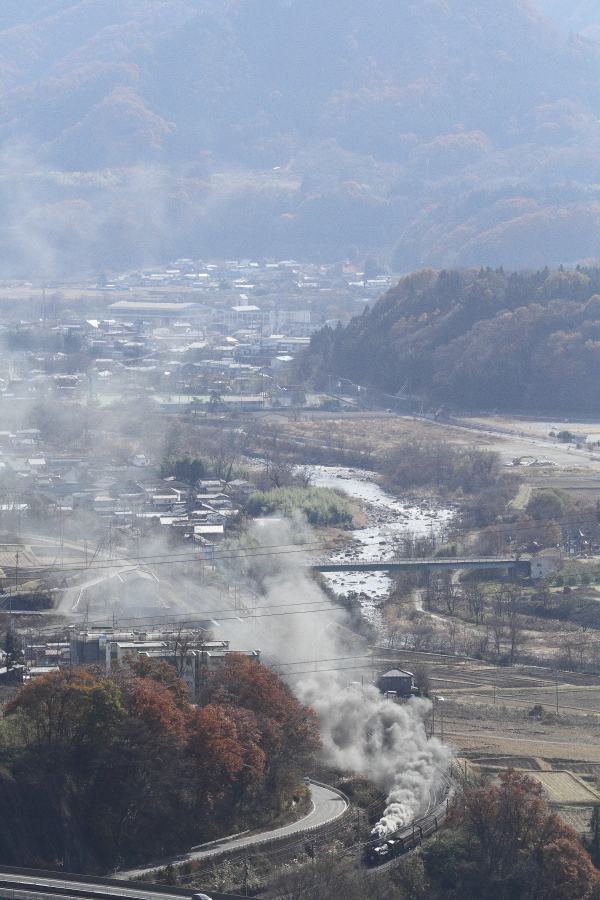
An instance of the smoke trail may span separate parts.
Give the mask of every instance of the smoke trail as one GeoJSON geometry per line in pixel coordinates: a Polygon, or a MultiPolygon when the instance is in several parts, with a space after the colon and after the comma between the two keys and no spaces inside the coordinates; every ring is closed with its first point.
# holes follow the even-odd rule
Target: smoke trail
{"type": "MultiPolygon", "coordinates": [[[[438,778],[440,768],[445,768],[452,755],[450,749],[435,739],[427,739],[423,720],[431,705],[427,699],[413,698],[403,705],[384,698],[374,686],[364,685],[364,692],[338,683],[338,676],[351,678],[366,667],[367,661],[364,656],[351,661],[347,642],[343,644],[345,612],[331,609],[331,602],[303,569],[308,560],[304,555],[274,555],[256,558],[245,573],[271,608],[281,607],[282,615],[267,619],[260,633],[261,646],[284,663],[281,674],[289,680],[300,700],[313,708],[318,715],[323,746],[321,754],[324,763],[340,769],[363,773],[379,785],[388,797],[383,817],[373,830],[376,835],[384,836],[409,823],[426,804],[438,778]],[[310,659],[310,670],[284,664],[310,659]],[[334,672],[319,672],[319,659],[334,672]],[[295,613],[285,613],[293,602],[295,613]],[[286,669],[291,672],[307,674],[288,675],[286,669]]],[[[301,543],[315,538],[306,524],[297,519],[264,521],[252,531],[255,541],[271,547],[279,541],[283,544],[301,543]]]]}
{"type": "Polygon", "coordinates": [[[374,835],[382,837],[409,823],[425,804],[439,774],[439,769],[446,766],[452,755],[450,749],[434,738],[427,739],[423,719],[430,706],[429,701],[414,698],[402,706],[382,697],[375,687],[367,686],[363,693],[338,686],[331,678],[326,681],[312,679],[296,686],[301,699],[316,710],[320,722],[324,761],[330,765],[363,773],[380,785],[387,795],[387,805],[382,817],[373,830],[374,835]]]}

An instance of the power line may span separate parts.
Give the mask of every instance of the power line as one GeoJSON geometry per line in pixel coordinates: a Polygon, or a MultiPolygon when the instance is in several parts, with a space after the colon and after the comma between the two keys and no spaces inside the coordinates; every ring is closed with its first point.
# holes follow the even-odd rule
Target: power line
{"type": "MultiPolygon", "coordinates": [[[[166,553],[142,555],[129,555],[115,561],[98,560],[96,565],[91,562],[86,566],[71,564],[66,566],[34,567],[28,568],[28,572],[43,571],[51,567],[58,571],[70,571],[87,569],[121,567],[129,562],[139,562],[150,561],[156,565],[171,563],[192,561],[201,562],[197,554],[189,551],[184,551],[179,553],[171,554],[166,553]]],[[[326,546],[320,541],[313,541],[302,545],[292,544],[263,545],[253,548],[230,548],[230,552],[213,555],[211,562],[230,559],[248,559],[308,552],[316,550],[340,549],[340,545],[326,546]]],[[[481,532],[487,528],[494,528],[516,530],[527,530],[553,523],[562,528],[576,527],[589,524],[589,518],[575,519],[563,524],[552,517],[529,521],[517,520],[513,522],[493,523],[487,526],[482,526],[478,529],[468,526],[449,526],[450,532],[481,532]]],[[[11,567],[2,567],[9,572],[11,567]]],[[[386,561],[394,562],[399,560],[394,559],[386,561]]],[[[411,533],[407,527],[406,532],[411,533]]],[[[398,543],[402,542],[401,537],[398,543]]]]}
{"type": "MultiPolygon", "coordinates": [[[[321,541],[310,541],[303,545],[291,544],[263,545],[252,548],[230,548],[231,552],[214,555],[213,560],[247,558],[294,553],[309,552],[315,549],[340,549],[340,546],[324,546],[321,541]],[[275,551],[267,554],[263,551],[275,551]]],[[[566,528],[589,524],[589,518],[574,519],[562,524],[551,516],[531,521],[525,521],[521,519],[510,522],[493,523],[475,529],[471,526],[447,525],[448,530],[452,533],[459,532],[480,532],[490,527],[512,529],[529,529],[552,523],[562,528],[566,528]]],[[[161,559],[167,562],[188,561],[199,561],[197,554],[186,551],[180,553],[170,554],[129,555],[122,558],[123,562],[152,560],[157,565],[161,559]]],[[[54,567],[60,571],[67,571],[83,568],[73,564],[69,566],[54,567]]],[[[111,566],[106,561],[98,561],[97,567],[105,569],[111,566]]],[[[49,567],[32,567],[27,571],[40,571],[49,567]]],[[[93,569],[94,558],[85,568],[93,569]]],[[[119,561],[115,561],[112,565],[119,565],[119,561]]],[[[35,543],[35,536],[31,542],[35,543]]],[[[406,532],[410,533],[408,526],[406,532]]]]}
{"type": "MultiPolygon", "coordinates": [[[[174,564],[178,562],[205,562],[195,553],[186,552],[175,554],[152,554],[145,556],[127,556],[117,560],[99,560],[93,566],[90,562],[87,566],[74,563],[62,566],[51,565],[47,566],[27,567],[27,573],[42,573],[50,570],[57,572],[103,571],[109,568],[122,568],[131,563],[149,561],[148,565],[155,565],[174,564]]],[[[256,548],[234,550],[230,553],[225,553],[215,556],[208,562],[215,562],[228,559],[252,559],[267,556],[274,556],[304,553],[317,549],[325,549],[321,542],[304,545],[275,545],[256,548]]],[[[3,571],[11,571],[14,567],[4,566],[3,571]]]]}

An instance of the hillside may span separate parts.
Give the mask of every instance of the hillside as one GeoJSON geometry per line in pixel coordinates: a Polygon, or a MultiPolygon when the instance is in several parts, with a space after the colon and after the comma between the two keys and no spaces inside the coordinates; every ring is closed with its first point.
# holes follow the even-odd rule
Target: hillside
{"type": "Polygon", "coordinates": [[[330,374],[392,393],[407,391],[429,404],[443,404],[454,409],[476,411],[496,409],[502,411],[597,416],[600,412],[600,399],[597,388],[600,376],[600,268],[577,271],[539,271],[535,274],[505,273],[501,270],[418,271],[404,278],[369,310],[351,320],[346,328],[326,328],[312,336],[310,347],[298,363],[298,376],[324,387],[330,374]]]}
{"type": "Polygon", "coordinates": [[[33,277],[84,268],[122,267],[183,256],[244,255],[340,257],[354,244],[363,253],[380,250],[399,271],[422,265],[537,265],[597,257],[600,185],[598,65],[600,44],[559,33],[529,0],[418,0],[408,5],[389,0],[234,0],[78,0],[8,0],[3,5],[0,39],[0,138],[2,142],[0,262],[4,270],[33,277]]]}

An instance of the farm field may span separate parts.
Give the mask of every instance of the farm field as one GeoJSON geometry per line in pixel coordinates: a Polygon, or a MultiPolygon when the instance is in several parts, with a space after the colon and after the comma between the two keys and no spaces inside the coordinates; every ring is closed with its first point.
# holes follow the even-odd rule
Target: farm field
{"type": "MultiPolygon", "coordinates": [[[[410,670],[417,665],[427,666],[432,687],[429,696],[443,698],[444,737],[463,755],[500,754],[509,757],[539,757],[550,760],[562,759],[600,763],[600,677],[568,672],[558,672],[558,692],[556,673],[550,669],[528,667],[498,668],[479,661],[428,653],[380,650],[376,651],[375,666],[378,671],[393,665],[410,670]],[[535,705],[542,707],[537,715],[530,715],[535,705]],[[555,709],[558,695],[558,715],[555,709]]],[[[436,700],[435,733],[441,737],[442,703],[436,700]]],[[[427,725],[431,729],[433,723],[431,714],[427,725]]]]}
{"type": "MultiPolygon", "coordinates": [[[[491,419],[462,419],[465,427],[409,416],[397,416],[393,414],[352,412],[314,413],[307,410],[291,417],[284,414],[269,413],[259,417],[255,421],[285,437],[301,444],[316,444],[327,449],[346,452],[357,451],[383,455],[406,438],[421,440],[442,440],[461,445],[497,451],[505,465],[510,466],[515,458],[531,457],[553,465],[539,467],[519,466],[518,471],[521,477],[543,479],[546,486],[557,476],[600,475],[600,450],[593,453],[548,437],[548,424],[495,417],[491,419]]],[[[600,426],[573,426],[563,427],[582,428],[594,440],[600,426]]]]}
{"type": "Polygon", "coordinates": [[[505,769],[510,765],[539,782],[542,788],[542,796],[552,811],[558,814],[564,822],[580,834],[588,832],[591,816],[594,808],[600,801],[599,782],[600,765],[588,764],[562,760],[548,761],[538,757],[504,757],[482,756],[477,758],[457,759],[455,763],[456,772],[466,772],[470,777],[486,775],[494,779],[498,772],[505,769]]]}

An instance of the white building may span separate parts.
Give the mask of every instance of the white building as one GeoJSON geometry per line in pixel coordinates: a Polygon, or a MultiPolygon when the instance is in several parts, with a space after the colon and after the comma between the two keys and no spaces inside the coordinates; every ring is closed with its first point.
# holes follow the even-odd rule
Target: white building
{"type": "Polygon", "coordinates": [[[184,322],[198,326],[207,326],[214,320],[214,311],[210,308],[191,302],[175,303],[170,302],[130,301],[122,300],[110,305],[110,309],[116,320],[125,321],[157,321],[163,323],[169,323],[184,322]]]}

